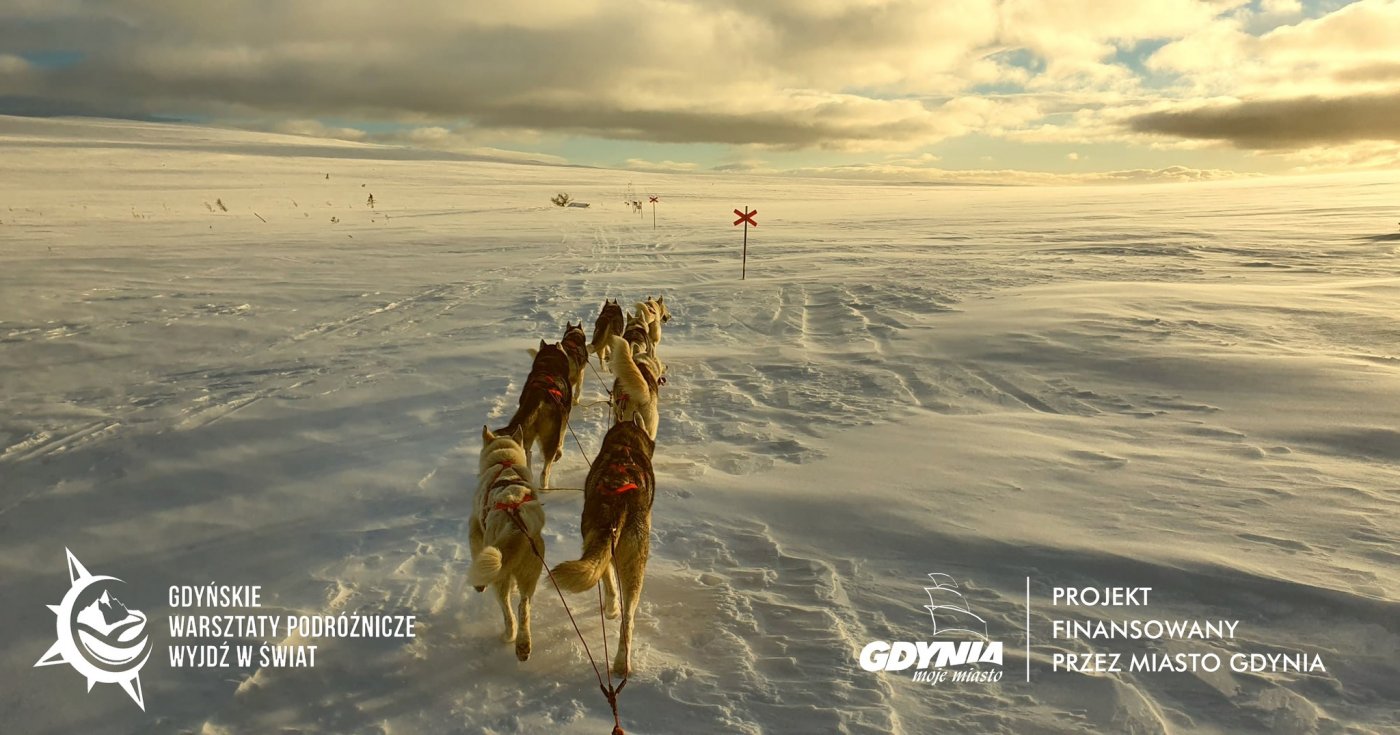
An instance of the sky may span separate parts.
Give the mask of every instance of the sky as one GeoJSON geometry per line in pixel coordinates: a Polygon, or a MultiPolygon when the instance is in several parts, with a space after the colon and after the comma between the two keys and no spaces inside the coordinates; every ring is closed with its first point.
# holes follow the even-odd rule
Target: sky
{"type": "Polygon", "coordinates": [[[1400,0],[766,0],[631,0],[517,0],[508,3],[460,0],[0,0],[0,114],[71,114],[175,120],[540,161],[652,171],[779,173],[939,183],[987,182],[1033,183],[1197,180],[1238,176],[1400,168],[1400,0]]]}

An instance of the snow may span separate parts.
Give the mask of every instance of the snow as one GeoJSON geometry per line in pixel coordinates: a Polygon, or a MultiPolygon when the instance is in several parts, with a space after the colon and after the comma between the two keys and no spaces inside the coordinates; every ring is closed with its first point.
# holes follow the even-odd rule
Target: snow
{"type": "MultiPolygon", "coordinates": [[[[671,370],[663,395],[652,557],[633,655],[638,672],[619,700],[628,733],[992,732],[1381,732],[1400,727],[1400,555],[1395,488],[1400,457],[1400,238],[1393,227],[1400,186],[1384,174],[1101,188],[938,187],[701,174],[669,175],[508,163],[381,146],[179,125],[0,118],[0,596],[11,616],[0,635],[0,719],[8,732],[271,733],[606,732],[612,722],[584,655],[550,587],[535,596],[534,656],[522,665],[499,640],[496,603],[466,586],[467,528],[481,426],[509,416],[538,339],[558,339],[566,320],[592,322],[602,301],[664,295],[673,313],[660,349],[671,370]],[[169,585],[261,584],[264,614],[416,614],[415,640],[322,640],[313,669],[172,669],[159,650],[142,672],[146,713],[115,686],[92,690],[64,667],[29,668],[54,640],[51,611],[66,590],[65,545],[98,573],[122,578],[163,645],[169,585]],[[1319,652],[1327,672],[1080,674],[1050,671],[1054,652],[1089,652],[1088,643],[1049,638],[1054,585],[1154,587],[1150,617],[1240,619],[1238,641],[1136,643],[1135,651],[1319,652]],[[929,687],[902,674],[863,672],[855,658],[867,640],[919,640],[929,634],[922,587],[928,572],[949,573],[1006,644],[1006,678],[998,684],[929,687]],[[730,209],[760,210],[749,236],[748,281],[738,281],[740,240],[730,209]],[[657,228],[622,202],[630,185],[660,198],[657,228]],[[1023,682],[1026,577],[1031,577],[1032,682],[1023,682]],[[593,203],[587,210],[549,204],[560,190],[593,203]]],[[[546,494],[550,563],[577,556],[579,493],[546,494]]],[[[576,408],[572,426],[591,453],[605,431],[605,407],[576,408]]],[[[571,439],[555,476],[562,487],[580,487],[588,466],[571,439]]],[[[590,595],[569,602],[600,647],[590,595]]],[[[600,399],[603,385],[590,371],[584,403],[600,399]]]]}

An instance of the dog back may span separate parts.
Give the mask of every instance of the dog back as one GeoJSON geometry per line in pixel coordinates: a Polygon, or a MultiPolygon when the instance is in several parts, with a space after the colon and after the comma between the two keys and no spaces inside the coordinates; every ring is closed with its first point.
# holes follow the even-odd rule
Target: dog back
{"type": "Polygon", "coordinates": [[[556,344],[542,346],[535,357],[519,403],[524,406],[528,398],[537,397],[566,406],[571,400],[569,380],[569,359],[563,348],[556,344]]]}
{"type": "Polygon", "coordinates": [[[655,444],[642,427],[631,421],[616,423],[607,433],[585,481],[585,497],[583,515],[584,521],[595,528],[628,527],[646,523],[653,503],[655,483],[652,459],[655,444]]]}
{"type": "Polygon", "coordinates": [[[624,340],[633,346],[633,351],[636,352],[646,348],[650,341],[650,334],[646,324],[639,321],[632,321],[621,334],[624,340]]]}
{"type": "Polygon", "coordinates": [[[563,411],[572,406],[572,387],[570,381],[570,364],[568,356],[558,344],[551,345],[541,342],[520,397],[517,410],[505,428],[500,431],[507,434],[513,428],[526,425],[533,421],[538,413],[553,405],[563,411]]]}

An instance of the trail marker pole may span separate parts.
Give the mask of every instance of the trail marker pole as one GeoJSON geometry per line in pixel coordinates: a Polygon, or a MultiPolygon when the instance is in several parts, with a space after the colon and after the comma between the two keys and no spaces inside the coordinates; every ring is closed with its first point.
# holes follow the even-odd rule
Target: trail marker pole
{"type": "Polygon", "coordinates": [[[653,210],[653,228],[656,229],[656,205],[658,201],[659,197],[657,196],[648,196],[653,210]]]}
{"type": "Polygon", "coordinates": [[[757,210],[748,211],[747,204],[742,212],[737,209],[733,210],[735,215],[740,217],[732,223],[736,226],[743,224],[743,251],[741,273],[741,280],[746,280],[747,240],[747,232],[749,225],[758,226],[758,223],[752,218],[757,214],[757,210]]]}

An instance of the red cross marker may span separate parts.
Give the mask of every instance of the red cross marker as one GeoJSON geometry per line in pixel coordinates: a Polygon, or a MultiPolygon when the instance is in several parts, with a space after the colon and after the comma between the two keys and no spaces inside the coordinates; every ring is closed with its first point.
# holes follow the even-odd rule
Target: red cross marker
{"type": "Polygon", "coordinates": [[[756,209],[749,212],[746,205],[743,212],[738,209],[732,210],[739,218],[734,221],[733,225],[737,226],[742,223],[744,227],[743,252],[743,263],[741,269],[741,280],[746,280],[747,242],[747,231],[750,225],[757,227],[758,224],[754,218],[757,213],[756,209]]]}

